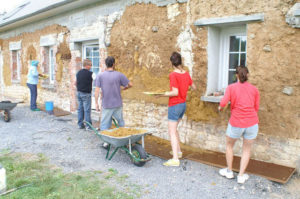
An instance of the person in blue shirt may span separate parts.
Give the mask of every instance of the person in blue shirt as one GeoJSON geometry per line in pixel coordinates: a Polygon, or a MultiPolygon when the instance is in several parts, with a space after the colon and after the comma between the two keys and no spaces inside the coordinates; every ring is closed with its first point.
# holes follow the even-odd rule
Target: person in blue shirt
{"type": "Polygon", "coordinates": [[[27,85],[30,90],[30,109],[33,111],[40,111],[40,109],[38,109],[36,104],[37,96],[37,87],[39,76],[39,74],[37,68],[39,63],[40,62],[36,60],[32,60],[30,64],[30,65],[27,76],[27,85]]]}

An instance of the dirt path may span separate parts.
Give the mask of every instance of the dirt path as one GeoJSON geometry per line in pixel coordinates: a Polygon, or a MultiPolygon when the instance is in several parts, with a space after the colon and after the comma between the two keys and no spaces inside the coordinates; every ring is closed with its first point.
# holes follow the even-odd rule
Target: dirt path
{"type": "Polygon", "coordinates": [[[298,198],[296,191],[289,193],[289,187],[300,181],[294,175],[290,182],[286,185],[277,184],[257,176],[251,175],[249,181],[243,186],[237,184],[235,180],[228,180],[218,175],[218,169],[210,166],[190,161],[182,161],[182,166],[178,168],[168,168],[162,166],[163,160],[155,157],[143,167],[140,168],[133,165],[127,155],[119,151],[111,161],[105,160],[106,151],[101,148],[101,140],[94,134],[90,131],[81,130],[77,129],[76,121],[76,115],[61,117],[50,116],[43,112],[31,112],[26,106],[19,106],[12,111],[12,119],[10,123],[5,123],[1,117],[0,123],[0,150],[9,149],[15,152],[43,153],[49,158],[51,163],[63,168],[65,172],[93,170],[98,170],[105,171],[111,168],[115,169],[122,175],[127,174],[130,181],[136,184],[142,185],[142,198],[152,199],[179,198],[196,199],[203,198],[298,198]]]}

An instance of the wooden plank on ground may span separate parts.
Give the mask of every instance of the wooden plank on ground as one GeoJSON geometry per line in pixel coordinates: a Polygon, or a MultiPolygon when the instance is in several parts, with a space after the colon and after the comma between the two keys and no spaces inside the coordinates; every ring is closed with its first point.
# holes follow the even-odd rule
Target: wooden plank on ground
{"type": "MultiPolygon", "coordinates": [[[[71,114],[71,112],[62,110],[62,109],[55,107],[53,109],[53,114],[57,117],[69,115],[71,114]]],[[[46,107],[42,105],[38,105],[38,108],[45,112],[46,112],[45,108],[46,107]]]]}
{"type": "MultiPolygon", "coordinates": [[[[284,166],[251,159],[248,166],[247,171],[249,173],[263,177],[275,182],[284,183],[288,181],[295,171],[295,168],[288,167],[284,166]]],[[[181,144],[181,148],[183,153],[183,158],[214,166],[222,168],[226,167],[226,159],[224,153],[207,150],[200,149],[181,144]]],[[[150,135],[145,137],[145,148],[148,153],[152,155],[157,156],[164,159],[169,159],[173,157],[170,154],[171,146],[169,141],[150,135]]],[[[235,155],[233,165],[233,170],[239,172],[240,157],[236,156],[235,155]]]]}

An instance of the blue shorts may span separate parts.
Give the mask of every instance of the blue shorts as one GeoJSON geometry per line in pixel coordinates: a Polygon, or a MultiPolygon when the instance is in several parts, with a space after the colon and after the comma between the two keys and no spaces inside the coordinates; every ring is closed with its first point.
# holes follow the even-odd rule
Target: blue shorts
{"type": "Polygon", "coordinates": [[[113,117],[117,120],[119,128],[120,127],[124,127],[125,125],[123,117],[123,111],[122,107],[117,107],[119,108],[114,108],[108,109],[102,108],[101,113],[102,111],[101,118],[100,131],[105,130],[110,129],[110,128],[112,124],[112,117],[113,117]]]}
{"type": "Polygon", "coordinates": [[[176,121],[176,122],[183,117],[184,114],[186,110],[186,103],[184,102],[185,103],[177,104],[173,106],[168,107],[168,120],[171,121],[176,121]]]}
{"type": "Polygon", "coordinates": [[[226,135],[230,137],[230,138],[237,139],[241,137],[242,136],[246,139],[251,140],[256,138],[259,130],[258,124],[256,124],[247,128],[242,128],[230,126],[232,125],[229,122],[228,125],[226,132],[226,135]]]}

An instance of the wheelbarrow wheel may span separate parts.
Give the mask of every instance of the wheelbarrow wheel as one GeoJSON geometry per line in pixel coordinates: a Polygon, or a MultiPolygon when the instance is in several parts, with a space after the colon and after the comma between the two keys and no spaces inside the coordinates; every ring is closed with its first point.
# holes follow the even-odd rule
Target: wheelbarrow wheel
{"type": "Polygon", "coordinates": [[[5,122],[9,122],[11,118],[10,115],[10,111],[8,110],[4,110],[4,120],[5,122]]]}
{"type": "MultiPolygon", "coordinates": [[[[146,159],[147,157],[147,155],[144,149],[141,145],[137,144],[133,146],[131,151],[133,156],[138,159],[146,159]]],[[[132,161],[134,165],[139,166],[137,167],[142,167],[147,162],[142,161],[138,161],[133,158],[131,158],[132,161]]]]}

